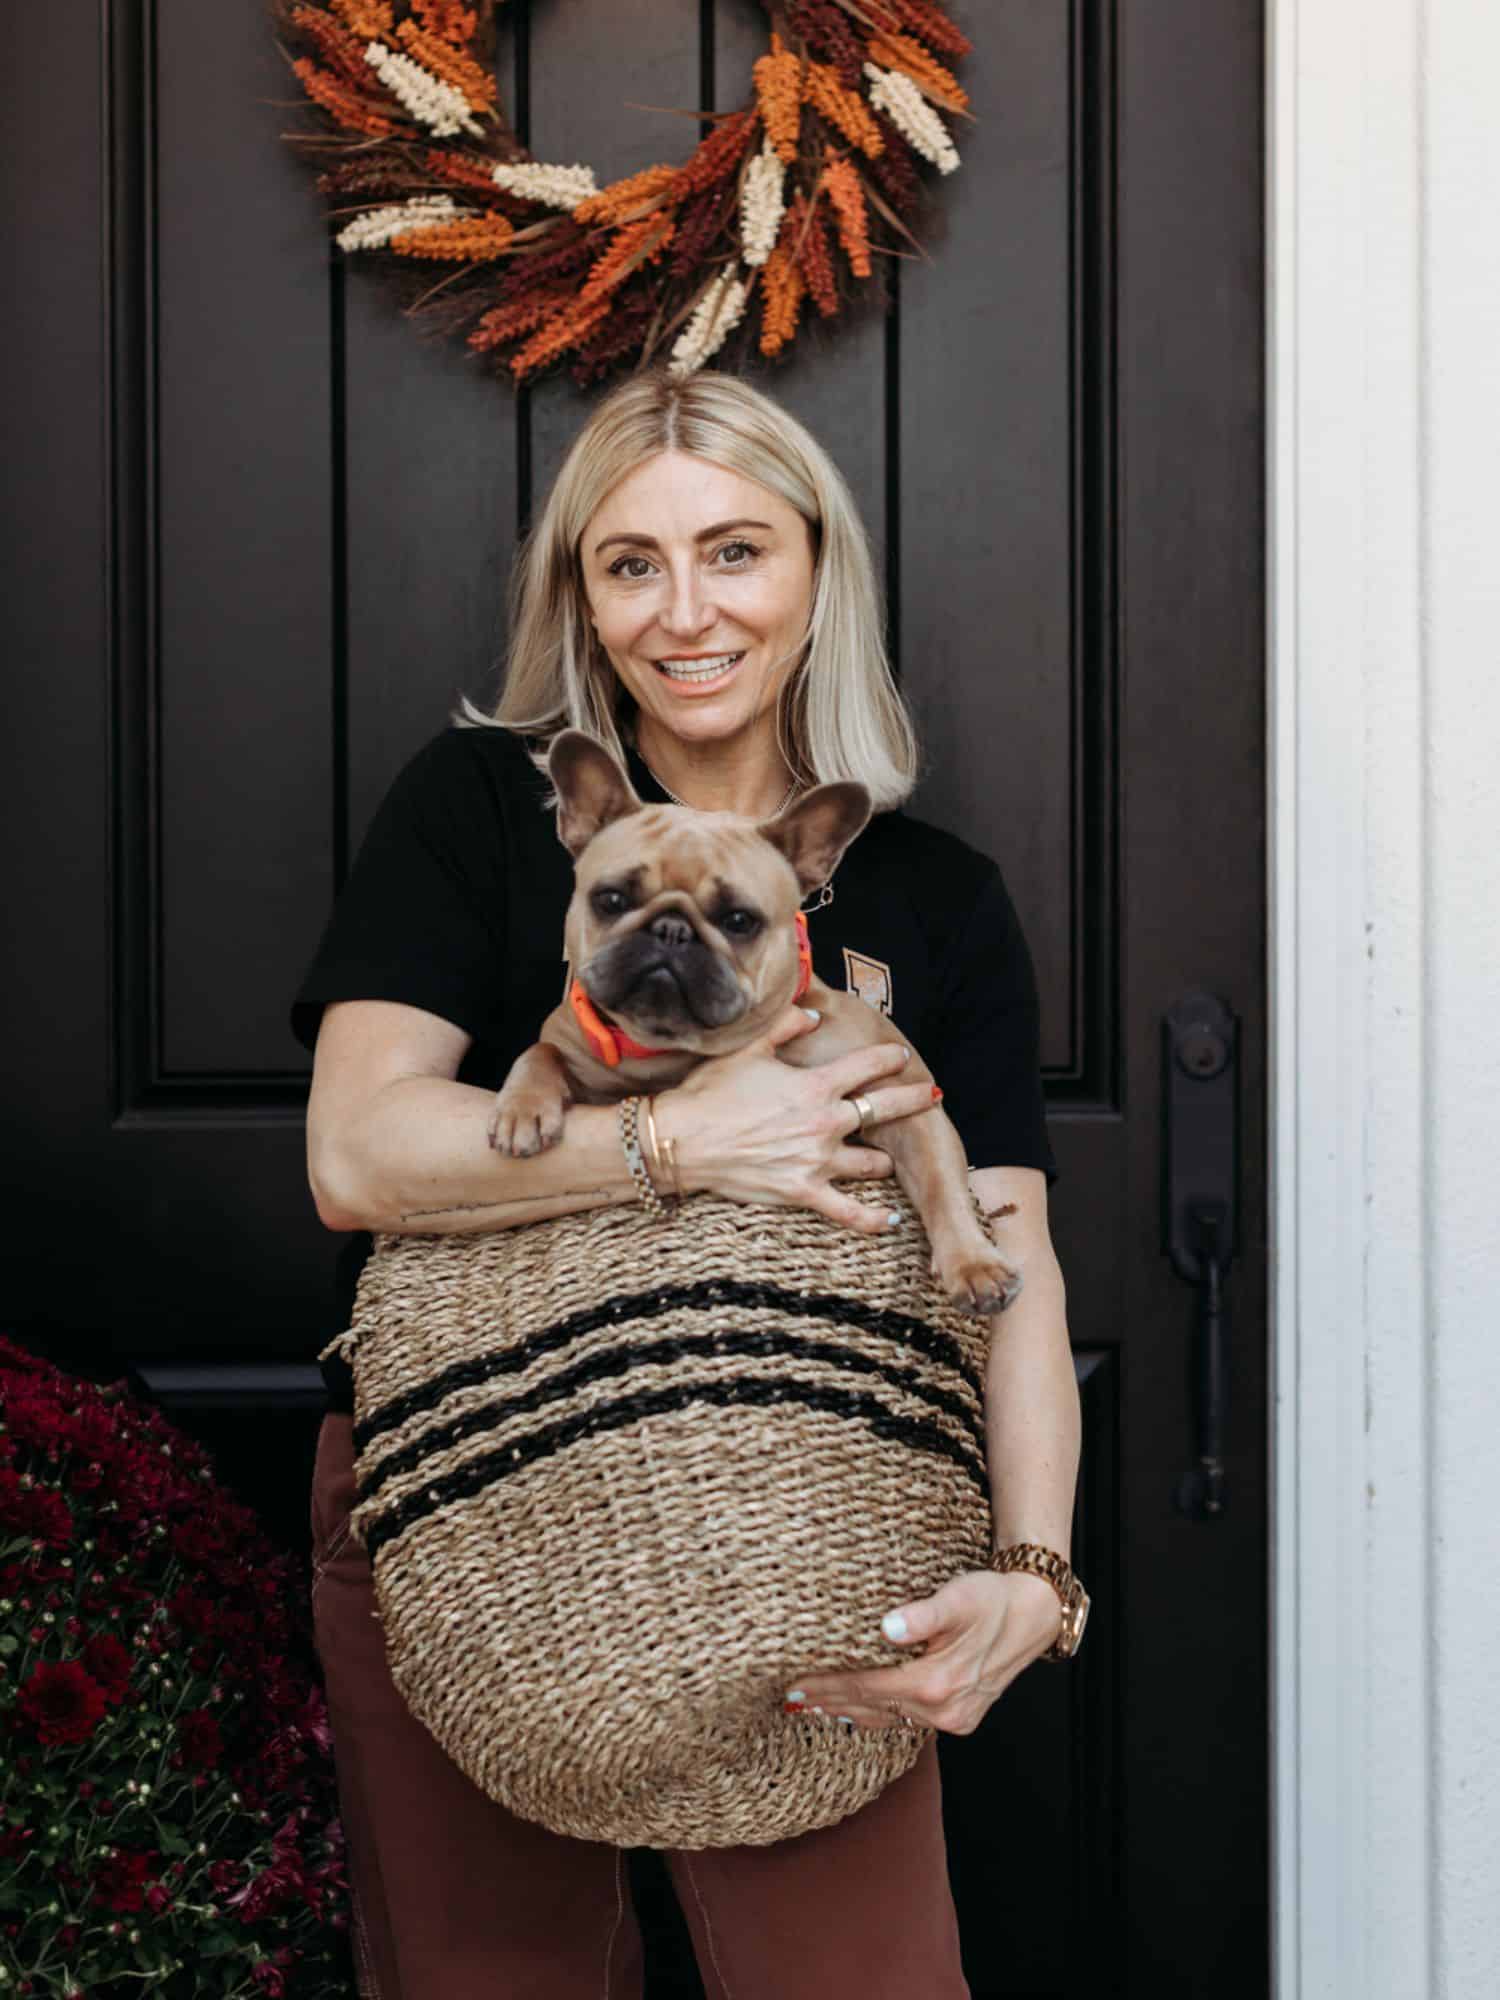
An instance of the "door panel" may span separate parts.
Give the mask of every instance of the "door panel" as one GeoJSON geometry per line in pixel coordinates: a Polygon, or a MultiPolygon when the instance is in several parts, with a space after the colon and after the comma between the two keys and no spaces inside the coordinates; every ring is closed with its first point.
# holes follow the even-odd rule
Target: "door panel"
{"type": "MultiPolygon", "coordinates": [[[[1095,1606],[1079,1659],[1023,1674],[972,1738],[940,1740],[952,1878],[975,1996],[1267,1991],[1262,183],[1261,6],[995,0],[957,10],[979,45],[961,71],[977,120],[958,131],[962,168],[938,183],[926,255],[891,260],[892,311],[800,334],[789,366],[755,375],[828,445],[862,509],[888,598],[893,653],[931,762],[913,807],[1000,861],[1038,965],[1049,1110],[1062,1177],[1051,1202],[1085,1418],[1074,1554],[1095,1606]],[[1239,1245],[1226,1288],[1230,1390],[1224,1515],[1188,1520],[1171,1497],[1193,1449],[1193,1296],[1161,1251],[1161,1016],[1195,986],[1216,991],[1238,1017],[1242,1058],[1239,1245]]],[[[187,1423],[254,1426],[247,1493],[283,1515],[263,1434],[315,1422],[313,1353],[333,1333],[332,1239],[313,1216],[302,1150],[307,1061],[284,1027],[286,1005],[365,827],[394,772],[463,692],[494,695],[512,551],[592,398],[563,377],[512,395],[452,341],[420,340],[369,276],[328,247],[307,170],[279,141],[296,97],[258,5],[205,11],[178,0],[117,0],[105,10],[33,9],[23,30],[27,69],[102,85],[22,107],[7,133],[19,185],[47,184],[58,201],[12,208],[9,268],[31,310],[6,322],[17,443],[0,472],[14,570],[3,791],[11,838],[10,1325],[65,1359],[129,1368],[187,1423]]],[[[766,16],[744,0],[510,0],[496,58],[503,93],[536,149],[611,176],[686,153],[698,128],[670,108],[742,103],[766,16]]],[[[632,1855],[657,1997],[698,1992],[690,1951],[659,1862],[632,1855]]]]}

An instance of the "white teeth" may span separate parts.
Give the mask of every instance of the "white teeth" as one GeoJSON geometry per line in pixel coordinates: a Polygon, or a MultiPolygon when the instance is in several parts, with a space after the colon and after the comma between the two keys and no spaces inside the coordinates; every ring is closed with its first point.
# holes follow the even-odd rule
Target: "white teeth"
{"type": "Polygon", "coordinates": [[[724,672],[730,664],[743,657],[743,653],[733,653],[719,656],[715,659],[690,662],[659,660],[655,663],[671,678],[694,681],[712,679],[724,672]]]}

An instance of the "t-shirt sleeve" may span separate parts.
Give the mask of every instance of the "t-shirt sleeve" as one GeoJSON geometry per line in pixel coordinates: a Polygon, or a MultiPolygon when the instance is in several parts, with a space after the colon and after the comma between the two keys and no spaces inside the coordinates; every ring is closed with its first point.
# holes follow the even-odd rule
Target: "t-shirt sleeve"
{"type": "Polygon", "coordinates": [[[470,746],[454,740],[464,732],[449,730],[431,740],[399,771],[373,817],[289,1009],[291,1031],[307,1050],[314,1050],[324,1004],[338,999],[378,999],[401,1002],[438,1014],[479,1040],[501,1005],[506,917],[502,860],[503,822],[487,796],[470,746]]]}
{"type": "Polygon", "coordinates": [[[933,1043],[922,1052],[944,1091],[944,1107],[961,1135],[971,1167],[1025,1166],[1043,1169],[1049,1189],[1060,1176],[1048,1135],[1040,1061],[1039,999],[1033,962],[1012,901],[997,865],[988,865],[976,903],[938,974],[933,1043]]]}

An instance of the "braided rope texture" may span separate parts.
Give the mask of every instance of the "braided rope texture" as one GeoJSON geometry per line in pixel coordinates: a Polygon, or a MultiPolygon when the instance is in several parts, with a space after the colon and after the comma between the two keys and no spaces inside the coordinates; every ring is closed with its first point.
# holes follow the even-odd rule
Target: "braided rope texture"
{"type": "Polygon", "coordinates": [[[353,1366],[356,1500],[350,1530],[369,1552],[391,1673],[409,1708],[471,1780],[514,1812],[573,1838],[687,1849],[775,1841],[845,1818],[913,1765],[931,1731],[919,1724],[846,1732],[830,1717],[785,1714],[781,1694],[799,1675],[895,1664],[914,1655],[880,1634],[883,1613],[987,1562],[992,1520],[982,1410],[991,1323],[954,1307],[931,1276],[927,1235],[897,1184],[844,1183],[853,1198],[901,1213],[900,1226],[866,1237],[809,1209],[763,1208],[699,1193],[659,1218],[627,1203],[486,1234],[376,1234],[341,1347],[353,1366]]]}

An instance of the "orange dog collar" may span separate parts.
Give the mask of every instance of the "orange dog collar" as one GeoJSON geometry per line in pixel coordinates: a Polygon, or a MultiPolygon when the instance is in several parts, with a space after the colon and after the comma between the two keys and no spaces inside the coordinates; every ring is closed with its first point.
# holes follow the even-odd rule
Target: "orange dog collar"
{"type": "MultiPolygon", "coordinates": [[[[618,1027],[603,1020],[576,976],[569,983],[568,1000],[587,1042],[596,1058],[611,1068],[618,1066],[622,1059],[647,1057],[674,1052],[669,1049],[653,1048],[639,1044],[618,1027]]],[[[813,975],[812,956],[805,912],[799,909],[795,914],[798,957],[798,982],[792,1003],[799,1002],[808,989],[813,975]]]]}

